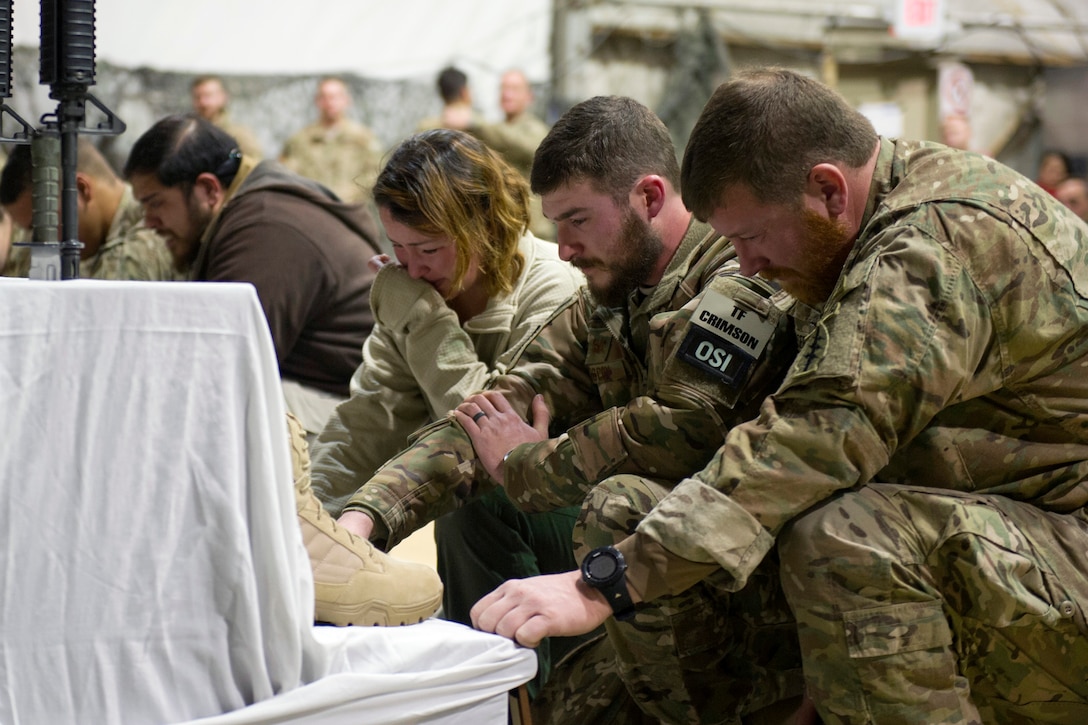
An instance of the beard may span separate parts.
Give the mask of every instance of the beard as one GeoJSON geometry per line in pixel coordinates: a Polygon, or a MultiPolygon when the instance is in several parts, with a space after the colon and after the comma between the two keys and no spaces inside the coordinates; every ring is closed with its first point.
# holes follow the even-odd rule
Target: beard
{"type": "Polygon", "coordinates": [[[849,233],[843,223],[826,218],[804,207],[801,211],[802,216],[803,236],[801,246],[804,252],[805,272],[799,273],[793,269],[772,266],[761,270],[760,275],[770,280],[778,282],[782,289],[799,301],[814,307],[821,307],[828,299],[834,289],[851,248],[849,233]]]}
{"type": "Polygon", "coordinates": [[[188,228],[184,232],[184,236],[175,235],[170,245],[170,251],[173,257],[175,269],[180,272],[187,272],[195,260],[199,251],[201,239],[214,216],[212,209],[206,205],[202,205],[190,189],[186,199],[188,214],[188,228]]]}
{"type": "Polygon", "coordinates": [[[619,234],[612,248],[623,253],[610,263],[599,260],[576,260],[573,265],[580,268],[594,267],[609,273],[605,282],[594,283],[587,278],[587,289],[598,304],[611,308],[624,306],[630,294],[646,281],[654,271],[664,249],[664,244],[659,234],[655,232],[650,224],[637,216],[629,207],[625,214],[619,234]]]}

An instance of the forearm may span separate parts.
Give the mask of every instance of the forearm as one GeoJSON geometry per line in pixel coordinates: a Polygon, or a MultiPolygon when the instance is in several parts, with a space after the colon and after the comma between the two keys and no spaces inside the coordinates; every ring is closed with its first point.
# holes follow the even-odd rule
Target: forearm
{"type": "Polygon", "coordinates": [[[443,305],[424,317],[413,320],[404,338],[405,356],[411,371],[434,415],[443,415],[463,401],[469,395],[482,389],[488,378],[490,368],[479,358],[469,334],[460,326],[456,313],[443,305]]]}
{"type": "Polygon", "coordinates": [[[330,511],[338,516],[349,498],[370,479],[380,466],[408,446],[408,436],[431,420],[429,410],[418,386],[385,329],[378,325],[369,335],[363,347],[363,362],[351,378],[350,398],[335,409],[312,447],[314,489],[330,511]]]}
{"type": "Polygon", "coordinates": [[[373,538],[387,547],[391,547],[425,524],[454,509],[493,486],[486,475],[478,476],[475,455],[468,437],[457,424],[444,419],[427,428],[425,435],[388,462],[348,500],[343,510],[360,510],[372,516],[377,524],[373,538]]]}
{"type": "Polygon", "coordinates": [[[511,452],[504,465],[504,486],[512,501],[526,511],[542,511],[579,503],[594,486],[606,477],[624,473],[649,476],[662,481],[678,481],[703,467],[722,443],[725,425],[714,406],[691,400],[672,399],[669,405],[648,396],[639,396],[623,407],[609,408],[569,428],[562,436],[536,444],[519,446],[511,452]]]}

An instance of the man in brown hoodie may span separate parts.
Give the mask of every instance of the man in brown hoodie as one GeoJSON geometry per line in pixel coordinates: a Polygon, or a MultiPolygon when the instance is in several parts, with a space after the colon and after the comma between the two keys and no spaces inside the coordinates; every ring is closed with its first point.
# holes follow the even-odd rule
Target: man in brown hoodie
{"type": "Polygon", "coordinates": [[[340,202],[316,184],[290,172],[273,161],[262,161],[240,153],[235,139],[211,123],[197,117],[177,115],[160,120],[136,142],[123,171],[145,213],[146,224],[164,237],[178,269],[192,280],[250,282],[255,286],[271,330],[290,411],[298,416],[309,433],[319,432],[335,404],[347,397],[349,380],[361,361],[361,347],[373,325],[368,296],[374,276],[366,262],[379,252],[376,224],[364,206],[340,202]]]}

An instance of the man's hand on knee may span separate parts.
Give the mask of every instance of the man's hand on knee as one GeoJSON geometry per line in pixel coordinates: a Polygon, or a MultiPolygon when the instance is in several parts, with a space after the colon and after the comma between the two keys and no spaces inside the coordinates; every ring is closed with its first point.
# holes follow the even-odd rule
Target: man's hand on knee
{"type": "Polygon", "coordinates": [[[471,611],[472,622],[477,629],[498,634],[514,640],[523,646],[536,647],[544,637],[559,636],[573,636],[590,632],[611,616],[612,610],[602,594],[584,584],[578,571],[509,580],[478,601],[471,611]]]}

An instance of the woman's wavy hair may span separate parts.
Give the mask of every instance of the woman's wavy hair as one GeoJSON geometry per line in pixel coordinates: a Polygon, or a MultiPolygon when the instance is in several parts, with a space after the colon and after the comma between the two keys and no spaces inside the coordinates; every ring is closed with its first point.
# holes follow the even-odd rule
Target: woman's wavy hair
{"type": "Polygon", "coordinates": [[[476,258],[488,296],[510,293],[522,272],[525,262],[518,248],[519,239],[527,232],[529,189],[524,178],[495,152],[467,133],[448,129],[437,129],[416,134],[403,141],[390,155],[373,188],[373,198],[378,207],[386,209],[395,220],[423,234],[448,236],[456,246],[456,265],[450,296],[460,292],[470,262],[476,258]]]}

